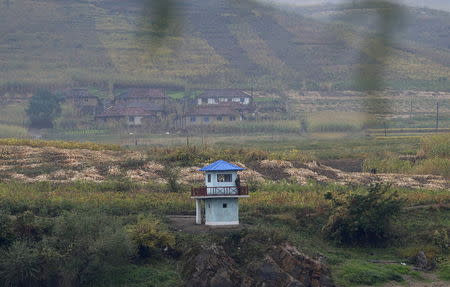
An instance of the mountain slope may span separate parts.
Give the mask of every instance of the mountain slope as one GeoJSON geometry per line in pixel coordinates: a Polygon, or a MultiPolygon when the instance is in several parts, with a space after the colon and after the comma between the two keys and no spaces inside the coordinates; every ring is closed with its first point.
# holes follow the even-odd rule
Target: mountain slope
{"type": "MultiPolygon", "coordinates": [[[[111,0],[85,0],[67,1],[45,0],[19,0],[0,2],[0,88],[48,86],[62,86],[70,84],[106,86],[115,83],[124,84],[166,85],[192,88],[235,87],[266,89],[279,88],[326,88],[349,89],[355,88],[354,76],[358,72],[360,64],[381,65],[382,61],[361,48],[361,38],[368,38],[377,41],[376,34],[372,27],[358,28],[358,23],[335,18],[326,23],[307,17],[275,9],[252,2],[225,0],[207,0],[177,1],[171,8],[174,20],[164,35],[158,30],[154,11],[147,14],[144,0],[115,1],[111,0]]],[[[450,89],[450,52],[448,39],[445,35],[450,22],[449,14],[425,9],[407,10],[413,17],[406,33],[392,47],[387,47],[390,56],[385,76],[391,88],[436,89],[450,89]]],[[[315,9],[311,16],[330,13],[329,9],[324,7],[315,9]]]]}

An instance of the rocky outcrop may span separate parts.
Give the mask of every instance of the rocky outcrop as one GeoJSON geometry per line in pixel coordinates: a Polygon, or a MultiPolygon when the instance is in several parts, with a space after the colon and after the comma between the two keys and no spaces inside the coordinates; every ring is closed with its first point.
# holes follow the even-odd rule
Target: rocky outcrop
{"type": "Polygon", "coordinates": [[[189,258],[185,265],[184,272],[189,278],[185,286],[188,287],[239,287],[252,287],[252,281],[249,277],[239,270],[237,265],[233,259],[227,255],[223,247],[222,246],[212,245],[212,246],[204,248],[198,253],[189,258]]]}
{"type": "Polygon", "coordinates": [[[266,256],[262,262],[257,262],[253,263],[250,269],[253,276],[251,277],[258,283],[254,286],[277,286],[275,287],[290,286],[319,287],[330,287],[335,286],[331,278],[331,273],[327,266],[321,262],[310,258],[299,251],[294,247],[290,245],[276,246],[269,249],[266,256]]]}
{"type": "Polygon", "coordinates": [[[269,249],[263,258],[252,262],[247,265],[239,267],[236,263],[225,251],[221,246],[214,245],[203,249],[187,261],[185,271],[189,278],[186,284],[189,287],[197,286],[202,287],[226,287],[231,286],[254,287],[334,287],[330,272],[326,265],[319,261],[310,258],[299,251],[294,247],[289,245],[279,246],[275,246],[269,249]]]}

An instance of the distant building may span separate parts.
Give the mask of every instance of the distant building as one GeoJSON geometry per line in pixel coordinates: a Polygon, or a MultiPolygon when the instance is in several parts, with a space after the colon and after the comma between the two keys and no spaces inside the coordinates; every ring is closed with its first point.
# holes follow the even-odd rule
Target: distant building
{"type": "Polygon", "coordinates": [[[90,115],[94,116],[101,113],[103,109],[103,105],[98,97],[91,94],[87,88],[71,88],[64,91],[63,94],[65,98],[65,102],[70,105],[71,105],[77,110],[80,115],[90,115]]]}
{"type": "Polygon", "coordinates": [[[197,97],[197,105],[213,105],[230,102],[239,103],[243,105],[250,105],[252,102],[252,94],[241,90],[225,89],[220,90],[208,90],[204,92],[197,97]]]}
{"type": "Polygon", "coordinates": [[[134,103],[149,104],[164,105],[167,103],[168,99],[163,89],[155,88],[130,88],[125,91],[117,96],[114,101],[114,104],[124,105],[128,103],[134,103]]]}
{"type": "Polygon", "coordinates": [[[234,102],[227,102],[214,105],[207,105],[197,106],[185,114],[184,120],[187,125],[204,124],[208,124],[220,122],[235,122],[245,120],[248,114],[252,112],[251,108],[234,102]]]}
{"type": "Polygon", "coordinates": [[[192,188],[191,197],[196,200],[196,224],[201,224],[218,226],[223,225],[239,225],[239,198],[249,197],[247,186],[240,185],[240,179],[237,173],[245,169],[224,161],[219,160],[199,170],[205,172],[205,186],[202,187],[192,188]]]}
{"type": "Polygon", "coordinates": [[[169,113],[168,100],[162,89],[142,88],[131,88],[120,94],[112,101],[111,105],[104,110],[104,112],[96,117],[97,121],[101,123],[124,121],[128,126],[139,126],[159,122],[169,113]]]}
{"type": "Polygon", "coordinates": [[[121,104],[117,104],[107,108],[104,112],[96,117],[97,121],[101,123],[114,122],[118,122],[122,121],[126,122],[130,126],[140,126],[145,124],[149,124],[153,123],[158,122],[165,116],[165,109],[163,106],[146,104],[132,103],[123,105],[121,104]]]}

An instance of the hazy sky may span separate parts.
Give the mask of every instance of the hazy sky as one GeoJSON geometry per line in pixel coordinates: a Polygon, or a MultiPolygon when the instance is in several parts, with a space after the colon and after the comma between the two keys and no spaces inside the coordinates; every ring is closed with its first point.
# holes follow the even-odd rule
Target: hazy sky
{"type": "MultiPolygon", "coordinates": [[[[396,2],[412,6],[421,7],[425,7],[435,9],[450,11],[450,0],[392,0],[392,2],[396,2]]],[[[330,3],[345,3],[353,1],[351,0],[259,0],[264,2],[293,4],[295,5],[304,6],[321,4],[330,3]]]]}

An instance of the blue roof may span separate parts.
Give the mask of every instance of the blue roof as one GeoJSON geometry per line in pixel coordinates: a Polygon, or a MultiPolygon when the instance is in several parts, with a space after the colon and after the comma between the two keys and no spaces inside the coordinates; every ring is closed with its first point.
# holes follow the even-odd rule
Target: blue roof
{"type": "Polygon", "coordinates": [[[201,171],[240,171],[245,169],[233,164],[227,162],[222,160],[219,160],[215,162],[200,169],[198,170],[201,171]]]}

